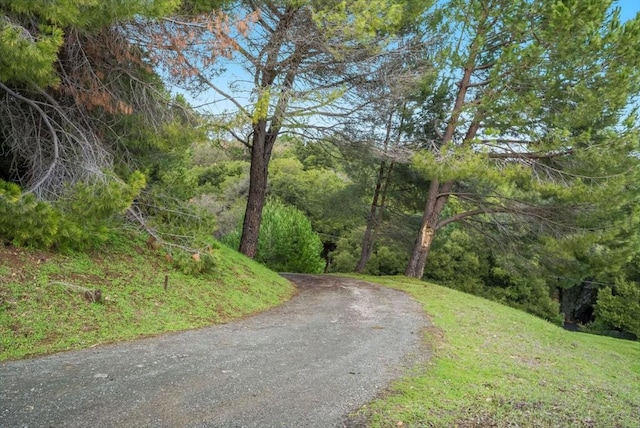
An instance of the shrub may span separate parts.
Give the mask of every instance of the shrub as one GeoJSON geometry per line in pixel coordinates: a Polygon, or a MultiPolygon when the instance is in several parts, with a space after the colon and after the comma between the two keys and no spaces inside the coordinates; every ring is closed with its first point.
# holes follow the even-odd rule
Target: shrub
{"type": "Polygon", "coordinates": [[[219,247],[218,243],[201,251],[193,254],[183,250],[174,251],[171,256],[172,266],[186,275],[196,276],[203,274],[215,272],[219,266],[220,262],[220,256],[215,252],[219,247]]]}
{"type": "Polygon", "coordinates": [[[94,247],[106,241],[109,237],[110,226],[115,216],[126,210],[145,184],[145,177],[137,172],[131,175],[128,184],[117,180],[88,184],[78,184],[69,189],[64,197],[53,203],[37,200],[32,193],[22,193],[18,185],[0,180],[0,238],[19,246],[26,245],[38,248],[49,248],[54,247],[65,250],[74,250],[94,247]]]}
{"type": "Polygon", "coordinates": [[[640,339],[640,286],[634,282],[618,279],[614,288],[608,287],[599,290],[596,308],[597,319],[612,325],[621,330],[632,334],[640,339]]]}
{"type": "MultiPolygon", "coordinates": [[[[257,251],[255,259],[275,271],[282,272],[319,273],[323,271],[325,263],[321,256],[322,243],[318,235],[312,230],[310,222],[301,211],[294,207],[287,206],[277,201],[270,201],[264,207],[257,251]]],[[[224,238],[223,242],[231,247],[238,248],[242,229],[238,227],[224,238]]]]}
{"type": "Polygon", "coordinates": [[[40,248],[49,248],[58,241],[62,219],[61,213],[53,208],[49,203],[38,201],[33,194],[22,194],[21,189],[18,185],[0,180],[0,236],[3,240],[8,241],[15,245],[29,245],[40,248]]]}

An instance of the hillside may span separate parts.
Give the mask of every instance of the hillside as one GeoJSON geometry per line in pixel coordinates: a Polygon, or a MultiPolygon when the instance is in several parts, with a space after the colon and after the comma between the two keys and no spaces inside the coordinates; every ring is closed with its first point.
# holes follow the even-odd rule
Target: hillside
{"type": "Polygon", "coordinates": [[[636,427],[640,425],[640,343],[636,342],[567,331],[536,317],[506,306],[444,287],[399,277],[367,277],[363,279],[406,291],[421,303],[435,326],[424,333],[434,355],[428,365],[417,369],[413,375],[393,385],[388,394],[363,410],[373,427],[445,427],[636,427]]]}
{"type": "Polygon", "coordinates": [[[0,360],[14,359],[73,349],[83,348],[137,337],[200,327],[224,322],[274,306],[288,299],[294,291],[293,286],[273,272],[222,245],[214,251],[218,265],[214,273],[193,276],[182,273],[168,262],[165,251],[148,249],[143,237],[123,236],[98,251],[64,255],[0,245],[0,360]],[[101,303],[91,302],[92,292],[98,288],[101,292],[101,303]]]}

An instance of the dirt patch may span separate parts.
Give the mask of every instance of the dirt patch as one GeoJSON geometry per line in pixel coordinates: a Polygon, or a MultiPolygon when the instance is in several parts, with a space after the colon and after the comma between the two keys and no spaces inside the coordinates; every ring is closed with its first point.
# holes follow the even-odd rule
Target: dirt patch
{"type": "Polygon", "coordinates": [[[25,277],[25,269],[43,264],[53,257],[51,253],[46,252],[4,245],[0,247],[0,265],[8,269],[8,273],[0,271],[0,284],[4,281],[10,281],[13,279],[21,279],[25,277]]]}

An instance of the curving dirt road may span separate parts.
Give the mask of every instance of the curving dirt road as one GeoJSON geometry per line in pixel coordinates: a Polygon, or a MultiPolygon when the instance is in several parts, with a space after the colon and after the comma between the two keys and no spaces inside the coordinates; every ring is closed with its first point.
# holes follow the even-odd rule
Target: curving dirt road
{"type": "Polygon", "coordinates": [[[272,310],[230,324],[29,360],[0,363],[0,427],[331,427],[352,425],[346,415],[372,399],[416,357],[420,349],[420,331],[427,323],[418,304],[403,293],[356,280],[324,276],[284,274],[298,286],[299,294],[288,303],[272,310]]]}

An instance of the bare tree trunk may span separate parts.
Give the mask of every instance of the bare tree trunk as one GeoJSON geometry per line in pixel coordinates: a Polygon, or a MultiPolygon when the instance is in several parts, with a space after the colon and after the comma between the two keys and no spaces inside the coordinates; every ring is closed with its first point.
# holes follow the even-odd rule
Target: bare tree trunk
{"type": "Polygon", "coordinates": [[[251,150],[251,160],[249,182],[249,190],[243,225],[239,251],[248,257],[253,258],[256,254],[263,208],[266,200],[266,195],[268,175],[268,169],[271,149],[267,150],[266,127],[266,121],[260,121],[254,128],[253,144],[251,150]]]}
{"type": "Polygon", "coordinates": [[[376,240],[376,236],[383,219],[386,203],[387,190],[390,182],[394,164],[392,161],[385,169],[386,162],[382,160],[380,168],[370,212],[367,223],[363,239],[361,255],[360,259],[356,267],[356,272],[362,273],[371,256],[376,240]]]}
{"type": "MultiPolygon", "coordinates": [[[[382,222],[387,190],[393,168],[394,162],[382,159],[379,168],[370,211],[367,219],[367,223],[362,243],[362,248],[361,255],[356,267],[356,272],[362,273],[371,256],[375,242],[375,237],[378,226],[382,222]]],[[[393,118],[395,113],[391,112],[387,120],[386,129],[386,135],[384,141],[384,153],[387,154],[389,147],[393,125],[393,118]]],[[[398,132],[398,141],[401,135],[398,132]]]]}
{"type": "Polygon", "coordinates": [[[378,212],[381,208],[378,203],[381,195],[386,165],[386,161],[382,160],[379,168],[372,202],[362,243],[362,248],[360,258],[355,269],[357,273],[362,273],[371,256],[374,243],[373,234],[374,231],[378,225],[379,219],[378,212]]]}

